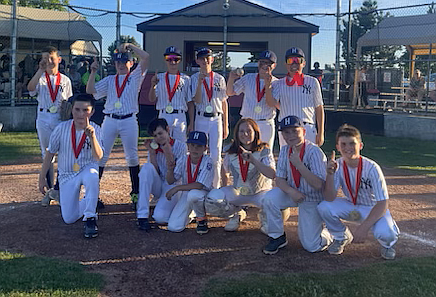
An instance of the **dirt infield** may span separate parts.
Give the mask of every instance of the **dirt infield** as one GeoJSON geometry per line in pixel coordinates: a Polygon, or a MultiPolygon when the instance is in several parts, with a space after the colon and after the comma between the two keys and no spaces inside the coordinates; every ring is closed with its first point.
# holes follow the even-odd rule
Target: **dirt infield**
{"type": "MultiPolygon", "coordinates": [[[[275,256],[266,256],[260,251],[268,238],[258,230],[257,209],[249,209],[248,217],[238,232],[226,233],[223,229],[225,222],[221,220],[212,220],[209,234],[202,236],[196,235],[193,223],[184,232],[176,234],[168,232],[164,228],[147,233],[136,230],[135,215],[128,206],[130,183],[121,148],[117,146],[111,157],[101,185],[101,198],[108,204],[99,217],[100,236],[92,240],[82,239],[82,223],[67,225],[63,224],[57,204],[44,208],[39,204],[41,197],[37,189],[37,178],[41,160],[30,160],[25,164],[0,166],[0,191],[0,249],[32,255],[54,257],[82,262],[92,271],[104,274],[107,284],[101,296],[198,296],[209,278],[213,276],[231,276],[251,272],[268,273],[281,272],[326,271],[357,267],[380,261],[379,246],[370,234],[365,244],[351,244],[342,256],[332,256],[325,252],[313,254],[304,251],[298,241],[296,223],[297,219],[295,209],[286,225],[286,229],[289,245],[275,256]]],[[[390,195],[390,209],[402,233],[397,246],[397,258],[433,255],[436,250],[436,179],[384,167],[390,195]]],[[[351,231],[356,225],[350,224],[351,231]]]]}

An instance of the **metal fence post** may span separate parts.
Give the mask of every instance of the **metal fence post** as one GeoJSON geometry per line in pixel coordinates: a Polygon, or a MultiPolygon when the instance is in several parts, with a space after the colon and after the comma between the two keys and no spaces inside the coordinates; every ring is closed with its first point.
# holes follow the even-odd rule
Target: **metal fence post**
{"type": "Polygon", "coordinates": [[[16,63],[17,41],[17,31],[18,27],[17,12],[17,6],[18,0],[13,0],[12,11],[12,17],[11,22],[12,20],[11,45],[11,51],[10,78],[10,82],[11,86],[10,93],[10,102],[11,106],[15,106],[16,83],[16,63]]]}

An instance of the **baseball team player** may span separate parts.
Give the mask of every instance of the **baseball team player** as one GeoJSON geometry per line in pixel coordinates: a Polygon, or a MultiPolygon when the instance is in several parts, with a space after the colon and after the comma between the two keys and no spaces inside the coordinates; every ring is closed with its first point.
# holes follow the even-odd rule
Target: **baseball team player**
{"type": "MultiPolygon", "coordinates": [[[[302,72],[306,64],[304,52],[300,48],[292,47],[285,54],[287,73],[285,77],[272,83],[270,88],[268,85],[269,80],[265,80],[265,93],[267,100],[280,104],[279,122],[288,116],[293,115],[298,117],[303,121],[306,132],[306,138],[320,147],[324,142],[324,112],[322,96],[320,84],[316,78],[309,76],[305,76],[302,72]]],[[[279,132],[280,147],[287,144],[279,132]]]]}
{"type": "Polygon", "coordinates": [[[138,143],[139,129],[136,115],[139,111],[138,94],[147,70],[149,54],[133,44],[125,43],[120,45],[118,52],[113,55],[117,74],[108,76],[96,83],[95,82],[95,76],[100,64],[95,59],[91,66],[91,73],[87,85],[86,90],[88,94],[93,94],[97,100],[106,97],[103,113],[105,114],[102,127],[104,150],[104,155],[99,164],[99,176],[102,177],[105,166],[107,162],[117,136],[120,136],[122,142],[126,160],[129,170],[132,187],[130,195],[134,207],[138,198],[139,186],[139,162],[137,149],[138,143]],[[134,53],[141,59],[138,65],[131,73],[130,70],[133,65],[132,55],[129,51],[134,53]]]}
{"type": "MultiPolygon", "coordinates": [[[[43,160],[49,143],[51,133],[60,122],[60,117],[59,112],[62,99],[66,100],[73,95],[71,83],[70,79],[66,75],[59,73],[59,65],[62,59],[58,51],[55,47],[49,46],[42,50],[42,58],[39,64],[39,68],[33,77],[29,82],[27,87],[31,96],[37,95],[38,106],[37,111],[36,127],[42,155],[43,160]]],[[[58,197],[59,195],[57,186],[53,189],[54,174],[53,169],[53,164],[52,162],[47,173],[47,181],[50,189],[41,202],[43,206],[49,205],[51,197],[58,197]]]]}
{"type": "Polygon", "coordinates": [[[184,156],[177,160],[175,168],[171,166],[167,169],[166,181],[171,185],[181,180],[181,183],[170,189],[165,195],[168,200],[174,199],[176,193],[181,192],[168,220],[168,230],[175,232],[180,232],[184,230],[189,220],[189,216],[192,210],[192,201],[199,197],[203,197],[212,189],[213,171],[212,159],[205,153],[207,149],[207,136],[204,132],[192,131],[189,135],[187,142],[188,152],[190,154],[184,156]]]}
{"type": "Polygon", "coordinates": [[[84,222],[84,236],[87,238],[92,238],[98,235],[96,208],[99,194],[98,162],[103,155],[101,131],[99,126],[88,120],[94,112],[95,100],[91,95],[81,94],[73,99],[72,106],[72,113],[73,119],[60,123],[51,134],[48,149],[45,156],[39,178],[39,189],[44,195],[48,189],[48,185],[45,177],[50,167],[51,161],[56,153],[58,154],[58,165],[60,188],[60,204],[62,216],[65,223],[72,224],[82,217],[84,222]],[[84,185],[86,192],[86,197],[79,201],[81,186],[84,185]]]}
{"type": "Polygon", "coordinates": [[[200,230],[207,230],[206,212],[212,215],[218,215],[208,208],[208,203],[204,203],[205,200],[225,200],[229,205],[222,204],[231,210],[230,219],[224,228],[225,231],[234,231],[238,230],[240,223],[246,216],[245,211],[241,209],[241,206],[252,205],[260,208],[265,193],[272,188],[272,181],[275,177],[275,163],[273,155],[267,144],[260,141],[260,130],[256,123],[253,119],[245,118],[239,120],[235,126],[234,131],[234,140],[227,153],[223,161],[222,172],[222,185],[224,186],[219,189],[214,189],[204,197],[200,197],[194,204],[193,208],[197,215],[198,226],[197,231],[200,234],[207,233],[200,230]],[[229,184],[230,174],[233,178],[233,184],[229,184]]]}
{"type": "Polygon", "coordinates": [[[388,208],[388,201],[389,197],[385,180],[380,166],[375,162],[359,154],[363,147],[360,131],[353,126],[345,124],[338,129],[336,136],[336,148],[342,156],[336,161],[334,150],[327,164],[327,174],[324,192],[325,200],[319,204],[318,209],[321,216],[334,239],[333,243],[329,246],[328,253],[338,255],[343,252],[345,246],[353,241],[360,243],[366,241],[369,229],[382,246],[381,255],[384,259],[394,259],[396,254],[394,247],[400,232],[388,208]],[[360,223],[353,235],[341,220],[350,220],[360,223]],[[337,193],[340,186],[346,198],[337,198],[337,193]]]}
{"type": "Polygon", "coordinates": [[[170,127],[171,135],[172,138],[180,140],[182,142],[186,142],[186,132],[187,126],[186,113],[189,107],[190,119],[194,117],[194,104],[187,104],[193,99],[189,97],[190,80],[189,76],[179,72],[178,68],[182,58],[181,52],[176,46],[170,46],[165,50],[164,57],[167,68],[167,72],[159,74],[157,72],[151,81],[151,86],[149,94],[149,99],[152,103],[157,101],[156,108],[159,112],[159,118],[163,118],[166,119],[170,127]]]}
{"type": "Polygon", "coordinates": [[[177,185],[177,182],[170,186],[166,180],[168,168],[174,168],[178,160],[183,158],[187,152],[187,148],[186,144],[170,137],[170,129],[166,120],[158,118],[153,120],[149,125],[148,129],[148,133],[154,137],[154,140],[148,139],[145,142],[145,146],[148,152],[148,163],[143,164],[139,176],[140,185],[139,186],[139,195],[137,205],[138,228],[142,230],[149,231],[150,227],[149,219],[150,193],[159,198],[157,204],[154,210],[153,217],[157,223],[168,223],[173,210],[179,200],[180,192],[173,195],[171,199],[167,199],[166,195],[169,190],[177,185]]]}
{"type": "Polygon", "coordinates": [[[212,71],[212,64],[214,59],[211,50],[207,48],[200,48],[196,54],[196,62],[200,67],[200,71],[191,76],[191,92],[190,96],[195,101],[196,113],[195,121],[190,122],[189,132],[194,130],[203,132],[207,134],[209,139],[209,143],[210,155],[214,164],[214,176],[213,187],[218,189],[220,180],[220,174],[222,143],[223,139],[226,139],[228,135],[228,107],[226,91],[226,85],[224,77],[217,73],[212,71]]]}
{"type": "Polygon", "coordinates": [[[298,207],[298,235],[303,248],[310,252],[316,252],[324,250],[332,241],[330,234],[323,226],[323,222],[317,210],[317,206],[323,199],[322,191],[325,180],[326,157],[320,148],[305,138],[305,130],[303,121],[295,116],[287,116],[280,123],[280,129],[287,145],[281,147],[280,154],[278,159],[276,183],[277,187],[265,194],[263,207],[267,221],[269,241],[262,251],[266,254],[275,254],[288,243],[285,235],[281,210],[291,207],[298,207]]]}
{"type": "Polygon", "coordinates": [[[273,104],[270,106],[265,98],[265,85],[264,80],[269,78],[272,82],[278,79],[271,74],[274,69],[275,69],[277,61],[277,56],[273,51],[268,50],[261,52],[258,63],[258,73],[250,73],[243,76],[235,82],[235,80],[239,77],[236,71],[230,71],[229,78],[227,84],[227,95],[229,96],[238,95],[244,92],[244,97],[240,113],[242,118],[250,118],[254,119],[259,127],[261,141],[268,143],[270,149],[273,150],[275,135],[275,121],[277,105],[273,104]]]}

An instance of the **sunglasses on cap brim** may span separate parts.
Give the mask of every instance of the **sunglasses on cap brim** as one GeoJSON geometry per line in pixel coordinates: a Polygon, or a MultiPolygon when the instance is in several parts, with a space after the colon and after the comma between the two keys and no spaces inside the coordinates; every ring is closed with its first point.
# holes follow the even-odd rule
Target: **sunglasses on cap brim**
{"type": "Polygon", "coordinates": [[[291,64],[295,63],[297,64],[301,64],[303,63],[305,59],[302,57],[288,57],[286,61],[287,64],[291,64]]]}
{"type": "Polygon", "coordinates": [[[163,58],[165,58],[165,61],[172,62],[179,62],[181,61],[181,57],[180,57],[176,55],[167,55],[163,58]]]}

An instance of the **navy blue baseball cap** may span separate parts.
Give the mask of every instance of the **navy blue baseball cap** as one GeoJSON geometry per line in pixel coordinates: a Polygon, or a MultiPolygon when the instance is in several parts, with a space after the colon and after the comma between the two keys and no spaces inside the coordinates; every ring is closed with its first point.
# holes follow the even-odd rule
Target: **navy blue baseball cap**
{"type": "Polygon", "coordinates": [[[176,47],[175,46],[171,46],[167,48],[166,49],[164,55],[164,56],[169,55],[173,55],[182,56],[182,54],[180,50],[176,47]]]}
{"type": "Polygon", "coordinates": [[[279,124],[279,131],[281,131],[285,128],[292,127],[304,127],[304,123],[303,122],[299,117],[295,116],[289,116],[282,119],[282,120],[279,124]]]}
{"type": "Polygon", "coordinates": [[[204,132],[196,131],[191,131],[188,136],[187,143],[192,143],[206,146],[207,144],[208,139],[206,134],[204,132]]]}
{"type": "Polygon", "coordinates": [[[277,57],[275,53],[273,51],[269,50],[265,50],[260,54],[259,59],[265,59],[270,61],[274,63],[277,63],[277,57]]]}
{"type": "Polygon", "coordinates": [[[199,48],[196,53],[196,58],[206,57],[208,56],[212,56],[212,52],[213,53],[211,49],[204,47],[203,48],[199,48]]]}
{"type": "Polygon", "coordinates": [[[297,47],[291,47],[286,51],[285,58],[286,60],[289,57],[301,57],[305,58],[305,55],[302,49],[297,47]]]}
{"type": "Polygon", "coordinates": [[[114,53],[112,56],[113,60],[116,61],[124,62],[133,61],[133,58],[131,53],[129,52],[126,52],[122,53],[114,53]]]}

